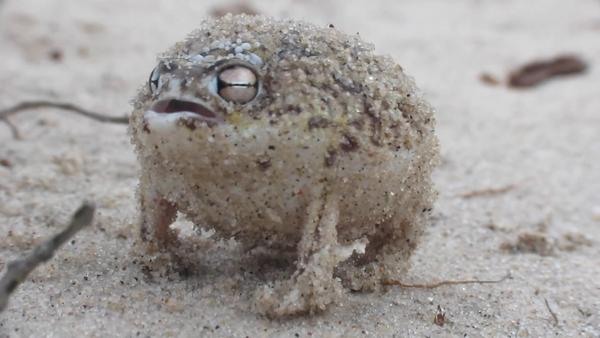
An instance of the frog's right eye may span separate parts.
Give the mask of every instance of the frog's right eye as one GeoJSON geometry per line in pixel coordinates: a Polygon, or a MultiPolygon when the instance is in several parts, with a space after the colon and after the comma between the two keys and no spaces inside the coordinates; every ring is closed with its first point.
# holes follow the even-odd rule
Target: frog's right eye
{"type": "Polygon", "coordinates": [[[157,90],[159,86],[160,72],[161,65],[157,65],[151,73],[149,79],[149,88],[151,93],[153,93],[157,90]]]}
{"type": "Polygon", "coordinates": [[[244,104],[249,102],[256,97],[258,90],[258,78],[255,72],[250,68],[244,65],[232,65],[232,66],[222,69],[217,76],[217,88],[219,96],[225,100],[231,102],[238,104],[244,104]]]}

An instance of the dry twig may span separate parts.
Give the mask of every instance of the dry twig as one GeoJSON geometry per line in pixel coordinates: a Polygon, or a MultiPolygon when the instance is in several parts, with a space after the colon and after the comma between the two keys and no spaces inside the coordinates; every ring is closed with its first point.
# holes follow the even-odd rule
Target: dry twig
{"type": "Polygon", "coordinates": [[[123,124],[128,124],[128,117],[113,117],[90,111],[70,103],[53,102],[40,100],[41,101],[28,101],[22,102],[12,107],[6,109],[0,110],[0,118],[5,118],[9,116],[25,110],[44,108],[53,108],[73,112],[100,122],[123,124]]]}
{"type": "Polygon", "coordinates": [[[511,184],[506,186],[497,188],[490,188],[479,190],[472,191],[464,193],[460,195],[459,196],[463,198],[468,199],[476,197],[487,197],[506,193],[513,190],[517,187],[515,184],[511,184]]]}
{"type": "Polygon", "coordinates": [[[20,132],[16,125],[13,123],[7,118],[0,118],[0,120],[6,124],[9,128],[11,132],[14,139],[18,140],[22,140],[22,137],[20,132]]]}
{"type": "Polygon", "coordinates": [[[556,326],[560,323],[559,322],[558,318],[556,314],[551,308],[547,299],[545,297],[544,300],[546,307],[551,315],[554,321],[554,325],[556,326]]]}
{"type": "Polygon", "coordinates": [[[8,117],[23,111],[34,109],[47,108],[59,109],[75,113],[81,115],[99,122],[121,124],[128,124],[129,120],[127,116],[119,117],[112,117],[85,109],[70,103],[46,101],[41,100],[39,101],[25,101],[8,108],[0,110],[0,120],[8,125],[15,139],[22,139],[18,130],[8,119],[8,117]]]}
{"type": "Polygon", "coordinates": [[[510,277],[510,272],[503,277],[499,279],[495,280],[447,280],[429,284],[407,284],[400,281],[394,280],[383,280],[382,283],[384,285],[388,285],[399,286],[405,288],[415,288],[430,289],[437,288],[442,286],[451,285],[476,284],[489,284],[498,283],[502,282],[510,277]]]}
{"type": "Polygon", "coordinates": [[[570,55],[561,55],[551,59],[533,61],[524,65],[518,69],[513,71],[509,75],[508,83],[509,87],[523,88],[535,86],[554,77],[567,75],[584,73],[588,67],[586,61],[575,55],[570,55]]]}
{"type": "Polygon", "coordinates": [[[6,271],[0,282],[0,313],[4,310],[7,304],[9,296],[15,290],[18,285],[24,281],[31,271],[33,271],[38,265],[51,259],[58,248],[83,228],[91,224],[96,206],[90,203],[84,202],[74,214],[68,227],[45,242],[36,247],[28,256],[8,263],[6,271]]]}

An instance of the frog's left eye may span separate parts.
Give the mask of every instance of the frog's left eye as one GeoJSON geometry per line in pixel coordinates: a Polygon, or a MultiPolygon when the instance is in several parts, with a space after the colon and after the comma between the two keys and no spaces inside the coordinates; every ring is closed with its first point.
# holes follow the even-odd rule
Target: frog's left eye
{"type": "Polygon", "coordinates": [[[235,65],[222,69],[217,76],[217,90],[220,97],[227,101],[239,104],[244,104],[249,102],[256,97],[258,90],[258,79],[256,73],[251,69],[242,65],[235,65]]]}
{"type": "Polygon", "coordinates": [[[157,90],[159,86],[160,72],[161,65],[158,65],[158,66],[154,68],[150,75],[149,80],[149,88],[151,93],[153,93],[157,90]]]}

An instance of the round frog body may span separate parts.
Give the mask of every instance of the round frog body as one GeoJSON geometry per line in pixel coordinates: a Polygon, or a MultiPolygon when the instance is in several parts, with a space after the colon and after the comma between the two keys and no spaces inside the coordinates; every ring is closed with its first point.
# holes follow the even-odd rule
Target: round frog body
{"type": "Polygon", "coordinates": [[[141,167],[139,190],[141,234],[143,240],[165,247],[176,244],[174,232],[169,227],[179,211],[196,225],[213,228],[220,238],[234,238],[246,247],[262,246],[276,250],[295,250],[297,270],[288,280],[276,281],[258,291],[256,309],[270,316],[282,316],[322,310],[339,297],[344,286],[355,290],[375,288],[381,279],[403,273],[420,236],[435,196],[431,181],[431,172],[437,160],[438,149],[432,109],[420,96],[411,78],[391,58],[374,55],[373,47],[356,36],[344,35],[330,26],[322,28],[291,20],[277,20],[258,16],[230,16],[206,21],[186,39],[161,56],[148,81],[135,100],[129,127],[141,167]]]}

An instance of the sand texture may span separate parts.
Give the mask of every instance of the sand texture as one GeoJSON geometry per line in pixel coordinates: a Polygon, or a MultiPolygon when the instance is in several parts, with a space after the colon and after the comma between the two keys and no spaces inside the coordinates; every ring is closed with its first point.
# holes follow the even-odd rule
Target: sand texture
{"type": "MultiPolygon", "coordinates": [[[[363,39],[374,43],[378,53],[391,55],[417,83],[436,110],[438,136],[441,144],[441,164],[433,174],[439,195],[430,224],[412,258],[412,267],[401,282],[418,284],[460,279],[498,279],[510,272],[510,277],[499,283],[450,285],[433,289],[389,287],[383,292],[346,294],[342,302],[320,315],[273,321],[256,314],[251,307],[255,287],[290,273],[290,267],[268,253],[246,256],[234,241],[212,241],[210,232],[193,237],[187,221],[176,222],[184,235],[187,269],[161,255],[145,253],[140,244],[135,195],[139,169],[125,125],[103,124],[68,112],[46,109],[22,113],[9,118],[19,129],[23,140],[15,140],[6,124],[0,124],[0,268],[64,227],[83,199],[94,200],[98,207],[94,226],[80,233],[50,262],[35,270],[13,295],[6,310],[0,316],[0,337],[200,336],[205,337],[522,337],[569,336],[600,337],[600,80],[600,2],[589,0],[570,2],[556,0],[510,1],[391,1],[274,1],[254,1],[251,8],[265,15],[303,19],[323,26],[330,24],[347,33],[359,33],[363,39]],[[528,61],[565,53],[578,54],[589,66],[584,74],[554,79],[535,88],[514,89],[493,80],[504,81],[509,71],[528,61]],[[446,314],[436,316],[439,305],[446,314]]],[[[69,102],[116,117],[131,113],[130,101],[155,66],[155,56],[192,31],[203,17],[222,11],[220,1],[0,0],[0,109],[26,100],[41,99],[69,102]]]]}

